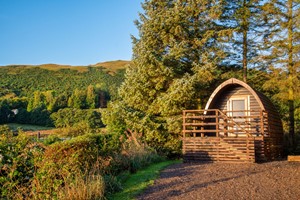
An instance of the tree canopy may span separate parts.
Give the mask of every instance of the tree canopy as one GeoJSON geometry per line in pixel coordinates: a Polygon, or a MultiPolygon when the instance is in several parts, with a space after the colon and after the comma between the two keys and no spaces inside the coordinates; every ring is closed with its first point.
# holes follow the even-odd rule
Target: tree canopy
{"type": "MultiPolygon", "coordinates": [[[[119,89],[119,99],[111,103],[104,116],[104,120],[110,130],[120,131],[129,128],[144,134],[144,138],[147,142],[155,147],[173,151],[179,146],[178,140],[181,130],[181,112],[185,109],[203,108],[207,98],[218,83],[231,76],[241,78],[242,67],[244,71],[248,71],[248,83],[270,95],[276,95],[273,89],[261,86],[267,81],[272,79],[272,74],[269,73],[271,68],[265,70],[268,62],[266,56],[270,50],[266,50],[263,45],[266,40],[268,27],[272,22],[267,20],[268,13],[266,9],[273,1],[246,0],[228,1],[182,0],[146,0],[142,5],[144,11],[135,23],[139,31],[139,38],[133,37],[133,64],[127,69],[124,82],[119,89]]],[[[297,46],[292,53],[293,57],[298,58],[299,49],[297,46]]],[[[292,25],[296,27],[292,32],[296,34],[292,37],[298,38],[296,33],[300,27],[296,25],[292,25]]],[[[270,43],[274,51],[278,47],[270,43]]],[[[275,13],[276,17],[280,18],[281,13],[275,13]]],[[[299,87],[299,83],[294,82],[294,87],[299,87]]],[[[295,40],[295,46],[300,44],[295,40]]],[[[299,11],[299,7],[293,8],[299,11]]],[[[295,15],[296,19],[300,17],[295,15]]]]}
{"type": "Polygon", "coordinates": [[[231,33],[231,30],[222,28],[217,22],[222,13],[222,8],[217,2],[209,1],[158,1],[153,0],[147,1],[143,4],[144,14],[140,14],[140,20],[135,22],[139,30],[139,38],[133,37],[133,65],[126,70],[125,81],[119,90],[120,100],[113,102],[110,106],[111,109],[120,109],[119,113],[123,115],[119,117],[107,114],[106,121],[109,127],[114,125],[108,120],[117,118],[125,124],[123,126],[144,133],[147,142],[157,147],[168,149],[173,149],[178,147],[178,138],[181,131],[181,125],[180,120],[183,109],[192,108],[197,108],[200,100],[207,98],[210,92],[203,90],[199,92],[198,88],[213,88],[208,87],[216,75],[216,69],[221,60],[225,55],[223,50],[220,45],[220,41],[226,40],[231,33]]]}

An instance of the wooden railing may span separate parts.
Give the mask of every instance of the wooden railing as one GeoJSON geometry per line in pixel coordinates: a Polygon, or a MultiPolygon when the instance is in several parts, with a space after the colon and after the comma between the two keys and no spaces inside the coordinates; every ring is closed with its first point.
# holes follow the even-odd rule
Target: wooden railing
{"type": "Polygon", "coordinates": [[[206,110],[183,110],[183,137],[248,137],[267,136],[269,132],[268,127],[268,116],[265,111],[253,110],[224,111],[221,111],[217,109],[210,109],[206,110]]]}

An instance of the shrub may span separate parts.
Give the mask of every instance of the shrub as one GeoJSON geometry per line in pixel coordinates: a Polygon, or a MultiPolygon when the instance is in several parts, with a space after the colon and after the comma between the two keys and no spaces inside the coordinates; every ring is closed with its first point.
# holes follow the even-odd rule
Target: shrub
{"type": "Polygon", "coordinates": [[[30,114],[30,124],[32,124],[44,126],[49,126],[49,127],[53,126],[53,123],[50,117],[50,112],[46,109],[45,105],[42,105],[36,108],[35,108],[29,112],[30,114]]]}
{"type": "Polygon", "coordinates": [[[0,199],[4,198],[13,199],[22,199],[27,198],[31,191],[31,186],[33,178],[35,174],[35,158],[39,157],[43,148],[43,146],[34,142],[22,132],[20,132],[16,135],[6,126],[0,126],[0,192],[0,199]]]}
{"type": "Polygon", "coordinates": [[[51,144],[62,141],[63,140],[56,135],[49,135],[49,136],[42,140],[43,144],[47,145],[51,145],[51,144]]]}
{"type": "Polygon", "coordinates": [[[11,122],[11,119],[14,115],[15,114],[11,111],[7,102],[7,100],[0,100],[0,124],[8,123],[11,122]]]}
{"type": "Polygon", "coordinates": [[[36,193],[39,195],[38,198],[47,198],[58,197],[60,190],[70,191],[77,187],[79,183],[78,181],[87,181],[90,180],[83,177],[88,177],[91,171],[95,171],[98,173],[92,173],[97,176],[98,176],[101,171],[102,174],[105,169],[104,163],[99,163],[100,158],[104,159],[111,156],[112,152],[116,152],[120,150],[119,140],[116,141],[112,135],[90,134],[85,134],[87,135],[80,136],[61,142],[57,142],[47,147],[41,160],[36,163],[38,170],[36,175],[35,186],[36,193]]]}
{"type": "Polygon", "coordinates": [[[59,199],[72,200],[77,200],[96,199],[100,199],[98,200],[104,199],[105,185],[104,179],[101,175],[97,174],[98,175],[89,175],[85,180],[83,176],[76,176],[73,183],[69,184],[65,184],[62,188],[58,193],[58,197],[59,199]]]}
{"type": "Polygon", "coordinates": [[[133,173],[137,170],[151,163],[161,160],[154,150],[141,142],[140,134],[128,130],[125,135],[111,134],[95,134],[89,133],[66,140],[62,140],[56,136],[51,136],[42,142],[36,141],[26,136],[21,131],[17,136],[10,131],[6,125],[0,128],[0,182],[1,194],[0,198],[9,199],[102,199],[107,195],[121,190],[122,186],[119,177],[124,171],[133,173]]]}
{"type": "Polygon", "coordinates": [[[51,114],[51,118],[53,119],[54,123],[55,126],[59,128],[66,127],[73,127],[83,123],[87,125],[87,127],[92,128],[103,127],[103,124],[101,120],[101,114],[98,112],[94,110],[85,110],[70,108],[64,108],[66,109],[61,109],[57,112],[51,114]]]}
{"type": "Polygon", "coordinates": [[[88,127],[86,123],[79,123],[75,126],[71,127],[65,127],[57,129],[53,132],[56,132],[54,133],[62,137],[66,138],[70,137],[74,137],[82,135],[93,132],[95,131],[88,127]]]}

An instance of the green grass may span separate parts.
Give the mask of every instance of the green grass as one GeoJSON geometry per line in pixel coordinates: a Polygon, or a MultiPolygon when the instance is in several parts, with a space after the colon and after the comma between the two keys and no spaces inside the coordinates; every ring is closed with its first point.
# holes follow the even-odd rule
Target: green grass
{"type": "Polygon", "coordinates": [[[54,128],[52,127],[47,127],[35,125],[25,124],[10,123],[6,125],[10,126],[8,127],[14,131],[18,131],[16,130],[20,129],[24,131],[33,131],[46,130],[50,130],[54,128]]]}
{"type": "Polygon", "coordinates": [[[142,170],[137,171],[137,173],[129,175],[127,179],[122,183],[123,189],[124,190],[111,196],[107,199],[120,200],[130,200],[134,199],[134,197],[143,192],[144,189],[155,182],[154,181],[158,176],[160,171],[168,166],[176,163],[180,163],[182,161],[178,160],[174,161],[175,160],[170,160],[166,161],[154,164],[142,170]]]}

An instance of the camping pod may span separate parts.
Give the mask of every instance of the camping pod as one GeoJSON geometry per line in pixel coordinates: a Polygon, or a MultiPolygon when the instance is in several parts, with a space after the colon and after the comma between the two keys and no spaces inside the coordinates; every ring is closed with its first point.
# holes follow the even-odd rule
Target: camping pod
{"type": "Polygon", "coordinates": [[[272,103],[266,96],[252,88],[246,83],[234,78],[224,82],[217,87],[211,95],[204,110],[183,110],[183,156],[185,161],[222,161],[245,162],[254,162],[274,160],[282,157],[283,145],[283,131],[281,119],[275,107],[272,103]]]}

